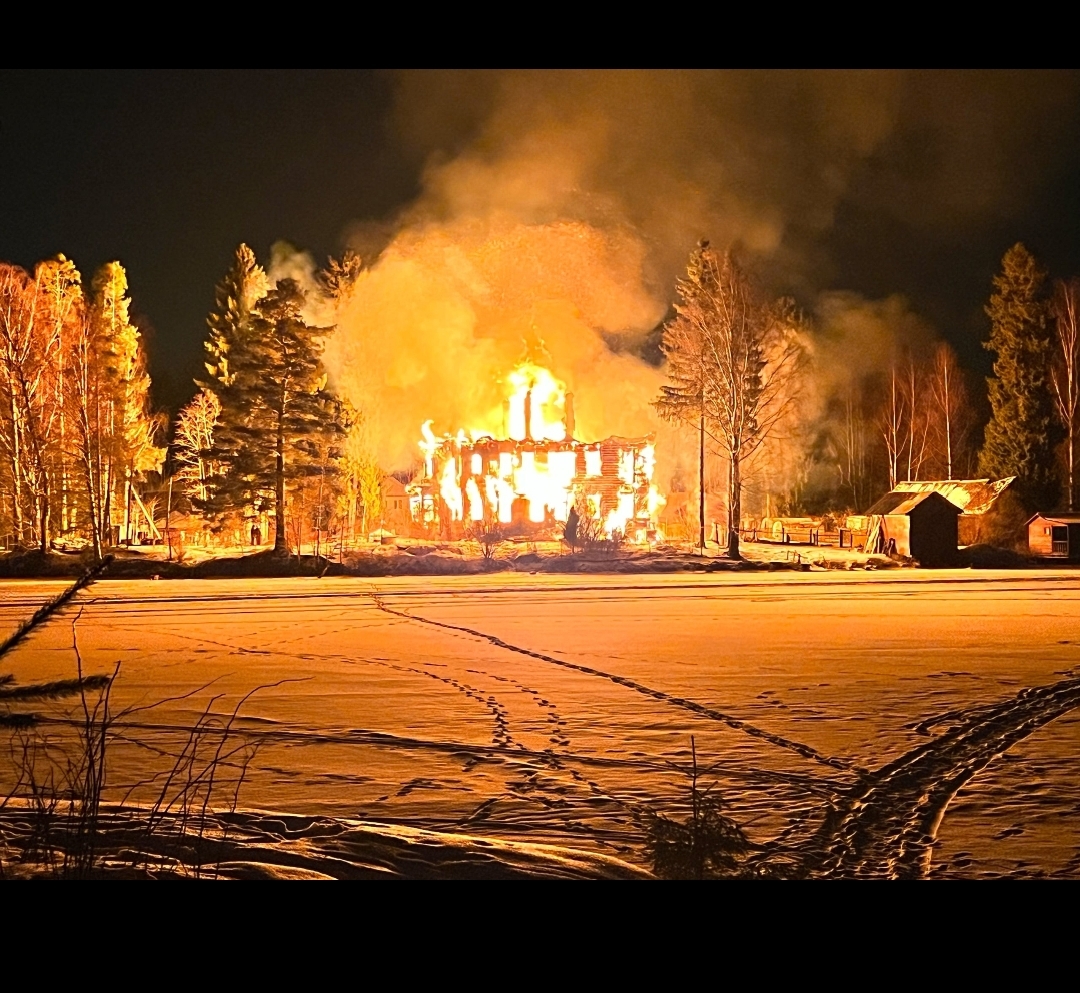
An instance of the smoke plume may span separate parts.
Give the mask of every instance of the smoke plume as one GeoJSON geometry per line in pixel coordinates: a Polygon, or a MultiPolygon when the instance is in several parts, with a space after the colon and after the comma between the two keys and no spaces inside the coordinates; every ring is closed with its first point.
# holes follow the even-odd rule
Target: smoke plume
{"type": "MultiPolygon", "coordinates": [[[[873,303],[839,292],[817,299],[833,275],[822,241],[852,184],[897,143],[896,126],[926,98],[932,85],[899,73],[435,72],[400,76],[395,127],[426,162],[419,199],[389,225],[357,225],[349,238],[370,264],[339,311],[327,358],[335,386],[378,422],[379,458],[388,468],[412,463],[422,421],[433,419],[436,433],[471,429],[502,433],[503,377],[526,358],[546,366],[574,392],[579,438],[638,434],[659,429],[651,404],[663,379],[655,348],[655,328],[669,310],[676,280],[699,238],[736,247],[764,276],[772,293],[794,294],[808,311],[817,311],[829,329],[818,344],[820,377],[811,393],[826,394],[839,366],[887,361],[895,336],[926,336],[925,325],[904,316],[898,300],[873,303]]],[[[922,197],[921,218],[935,198],[956,213],[983,210],[1006,164],[993,159],[986,182],[975,192],[954,188],[954,172],[943,173],[943,188],[922,197]]],[[[944,129],[926,115],[942,162],[959,157],[944,129]]],[[[895,184],[897,200],[918,198],[910,185],[895,184]]],[[[1054,110],[1035,99],[1032,114],[1041,119],[1054,110]]],[[[1006,92],[990,80],[983,90],[1006,92]]]]}

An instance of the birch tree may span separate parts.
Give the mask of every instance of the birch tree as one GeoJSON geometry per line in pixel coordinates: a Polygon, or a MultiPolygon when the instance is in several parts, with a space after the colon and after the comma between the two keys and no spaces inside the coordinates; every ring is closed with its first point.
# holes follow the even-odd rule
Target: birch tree
{"type": "Polygon", "coordinates": [[[935,349],[929,373],[928,412],[932,426],[931,430],[935,465],[946,479],[951,480],[958,475],[962,477],[968,469],[968,442],[971,424],[970,404],[963,372],[957,361],[955,353],[947,343],[941,342],[935,349]]]}
{"type": "Polygon", "coordinates": [[[1080,279],[1074,278],[1068,281],[1057,281],[1052,304],[1054,323],[1054,358],[1051,370],[1051,379],[1058,416],[1065,431],[1066,496],[1068,510],[1076,510],[1077,499],[1076,458],[1077,436],[1080,426],[1080,279]]]}
{"type": "Polygon", "coordinates": [[[80,523],[76,466],[73,457],[73,428],[68,402],[67,382],[71,368],[71,353],[85,309],[81,275],[73,262],[62,255],[38,264],[34,272],[42,311],[42,320],[55,344],[46,387],[50,395],[51,415],[48,451],[49,470],[53,507],[50,517],[59,533],[66,534],[80,523]]]}
{"type": "Polygon", "coordinates": [[[886,453],[889,483],[889,489],[894,490],[898,481],[904,446],[905,426],[908,416],[905,393],[900,372],[895,361],[890,366],[885,398],[880,418],[880,425],[886,453]]]}
{"type": "Polygon", "coordinates": [[[215,426],[221,411],[221,403],[211,390],[204,388],[179,412],[174,435],[175,457],[179,467],[177,474],[185,491],[195,500],[203,504],[208,501],[210,480],[221,472],[221,467],[215,464],[212,458],[215,426]]]}
{"type": "Polygon", "coordinates": [[[799,323],[790,304],[766,302],[751,279],[729,253],[717,253],[704,241],[692,257],[685,280],[680,280],[676,316],[665,328],[665,353],[669,359],[669,385],[656,403],[661,416],[676,417],[696,400],[701,404],[701,430],[708,429],[729,464],[727,550],[729,557],[740,558],[741,508],[744,464],[762,445],[795,402],[798,374],[805,352],[799,337],[799,323]]]}
{"type": "Polygon", "coordinates": [[[150,411],[149,382],[140,332],[131,321],[126,272],[117,261],[105,264],[94,276],[90,316],[93,337],[99,351],[96,357],[102,368],[98,371],[93,442],[98,475],[101,532],[105,540],[111,540],[114,496],[120,500],[126,538],[130,538],[129,523],[130,488],[139,473],[160,467],[165,451],[154,443],[161,423],[150,411]]]}
{"type": "Polygon", "coordinates": [[[34,543],[44,553],[56,531],[52,513],[57,490],[62,483],[63,439],[58,436],[61,423],[64,361],[69,312],[79,298],[78,275],[73,266],[62,258],[38,266],[33,278],[17,266],[0,266],[0,446],[5,454],[11,491],[12,530],[16,543],[34,543]]]}

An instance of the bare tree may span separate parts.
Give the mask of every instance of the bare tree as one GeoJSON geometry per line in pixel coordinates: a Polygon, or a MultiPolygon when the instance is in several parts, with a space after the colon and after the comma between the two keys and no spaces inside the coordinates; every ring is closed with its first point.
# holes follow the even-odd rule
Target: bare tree
{"type": "Polygon", "coordinates": [[[58,476],[62,486],[63,438],[59,437],[62,424],[62,383],[70,313],[75,303],[81,301],[77,271],[63,258],[39,265],[33,278],[17,267],[4,265],[0,274],[0,443],[8,457],[12,493],[13,529],[17,542],[29,537],[44,553],[56,528],[52,513],[58,476]]]}
{"type": "Polygon", "coordinates": [[[1069,511],[1074,510],[1076,505],[1076,439],[1080,423],[1080,279],[1074,277],[1071,281],[1057,281],[1052,305],[1055,322],[1055,359],[1052,367],[1051,378],[1058,413],[1066,433],[1065,453],[1067,468],[1067,501],[1069,511]]]}
{"type": "Polygon", "coordinates": [[[890,491],[894,489],[898,481],[903,449],[905,424],[908,414],[901,375],[894,360],[890,368],[886,396],[880,416],[880,425],[886,451],[890,491]]]}
{"type": "Polygon", "coordinates": [[[919,480],[928,451],[930,419],[928,415],[928,398],[926,394],[924,370],[912,353],[907,351],[904,368],[904,379],[905,401],[908,413],[906,428],[906,452],[907,480],[919,480]]]}
{"type": "Polygon", "coordinates": [[[683,302],[665,329],[665,350],[670,364],[684,342],[688,352],[679,355],[679,379],[665,389],[656,407],[671,420],[690,409],[696,394],[702,410],[701,429],[708,432],[729,464],[727,545],[729,557],[739,558],[743,465],[760,447],[793,404],[796,394],[796,376],[805,354],[794,309],[787,303],[769,304],[730,253],[719,254],[703,241],[691,260],[686,279],[680,281],[679,290],[683,302]]]}
{"type": "Polygon", "coordinates": [[[839,424],[833,435],[840,485],[845,495],[849,495],[853,509],[865,506],[869,490],[875,485],[871,473],[874,459],[871,440],[869,436],[873,429],[873,411],[868,415],[865,391],[861,382],[850,382],[847,386],[838,411],[839,424]]]}
{"type": "Polygon", "coordinates": [[[932,419],[928,408],[931,403],[927,388],[925,371],[909,351],[899,357],[895,357],[890,365],[885,397],[880,408],[879,425],[886,452],[890,490],[902,479],[915,480],[920,478],[931,449],[931,429],[932,419]]]}
{"type": "Polygon", "coordinates": [[[929,372],[929,399],[928,412],[931,423],[931,434],[935,466],[944,471],[945,478],[951,480],[960,468],[961,475],[966,468],[971,419],[967,390],[963,373],[958,364],[955,353],[947,343],[941,342],[935,350],[929,372]]]}
{"type": "Polygon", "coordinates": [[[0,509],[16,543],[34,543],[45,553],[56,533],[88,525],[98,554],[109,530],[110,506],[119,486],[126,492],[135,474],[157,466],[162,453],[152,442],[159,423],[147,408],[149,383],[139,332],[128,319],[127,279],[121,266],[110,262],[95,278],[93,300],[85,300],[79,272],[69,260],[60,256],[37,265],[32,276],[19,267],[0,263],[0,509]]]}
{"type": "Polygon", "coordinates": [[[176,460],[180,467],[177,475],[190,494],[198,501],[205,503],[209,498],[208,481],[221,470],[210,458],[214,437],[214,428],[221,409],[220,403],[213,392],[204,388],[180,411],[176,425],[174,440],[176,451],[176,460]]]}

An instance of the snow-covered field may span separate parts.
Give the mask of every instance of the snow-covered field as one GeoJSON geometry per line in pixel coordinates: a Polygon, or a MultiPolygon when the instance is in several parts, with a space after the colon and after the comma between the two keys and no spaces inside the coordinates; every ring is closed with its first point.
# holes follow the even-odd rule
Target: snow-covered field
{"type": "MultiPolygon", "coordinates": [[[[895,571],[654,576],[563,576],[508,574],[454,578],[96,582],[0,661],[21,683],[74,675],[73,621],[87,672],[118,672],[112,708],[157,704],[130,717],[109,758],[114,798],[156,772],[207,706],[225,715],[251,690],[235,725],[257,747],[238,800],[242,808],[388,822],[413,828],[577,848],[647,866],[642,827],[650,812],[686,816],[691,735],[696,742],[701,785],[722,796],[726,811],[761,848],[759,859],[812,875],[1080,875],[1080,572],[895,571]]],[[[10,629],[64,583],[0,582],[0,622],[10,629]]],[[[149,801],[156,786],[142,785],[132,797],[149,801]]]]}

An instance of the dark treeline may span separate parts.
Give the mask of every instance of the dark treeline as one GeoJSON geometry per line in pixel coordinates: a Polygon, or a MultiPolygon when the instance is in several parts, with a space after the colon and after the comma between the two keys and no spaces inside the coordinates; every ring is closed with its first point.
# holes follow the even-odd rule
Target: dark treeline
{"type": "Polygon", "coordinates": [[[1018,477],[1009,497],[1022,511],[1075,509],[1078,497],[1075,461],[1080,402],[1080,336],[1077,329],[1080,280],[1050,279],[1024,245],[1016,244],[1005,255],[986,307],[990,330],[983,344],[993,357],[993,375],[982,382],[963,369],[950,345],[941,341],[929,347],[895,347],[878,370],[849,378],[826,398],[826,408],[807,441],[780,510],[790,514],[862,510],[899,481],[1018,477]]]}

